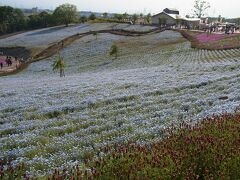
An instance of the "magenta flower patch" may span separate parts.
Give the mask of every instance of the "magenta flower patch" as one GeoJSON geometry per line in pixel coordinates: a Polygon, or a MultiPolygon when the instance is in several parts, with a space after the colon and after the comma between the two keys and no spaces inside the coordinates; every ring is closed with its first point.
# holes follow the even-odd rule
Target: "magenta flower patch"
{"type": "Polygon", "coordinates": [[[199,42],[203,43],[207,42],[211,42],[218,41],[227,37],[233,37],[237,35],[238,34],[225,35],[227,34],[200,34],[196,36],[196,38],[199,42]]]}

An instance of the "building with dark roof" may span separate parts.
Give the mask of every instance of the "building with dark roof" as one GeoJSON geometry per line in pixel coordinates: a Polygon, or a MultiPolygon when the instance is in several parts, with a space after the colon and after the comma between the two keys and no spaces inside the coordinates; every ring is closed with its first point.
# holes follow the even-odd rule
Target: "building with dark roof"
{"type": "Polygon", "coordinates": [[[199,26],[200,20],[199,18],[188,18],[180,15],[179,11],[176,9],[166,8],[163,10],[164,11],[153,16],[152,17],[152,24],[156,25],[165,26],[174,26],[176,25],[183,24],[188,27],[190,28],[194,28],[198,26],[199,26]]]}
{"type": "Polygon", "coordinates": [[[166,8],[162,11],[168,14],[174,14],[179,15],[179,11],[176,9],[170,8],[166,8]]]}

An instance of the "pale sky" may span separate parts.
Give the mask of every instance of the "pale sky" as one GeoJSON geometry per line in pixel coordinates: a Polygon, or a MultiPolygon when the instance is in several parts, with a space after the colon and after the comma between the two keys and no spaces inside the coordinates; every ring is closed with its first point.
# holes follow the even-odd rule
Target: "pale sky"
{"type": "MultiPolygon", "coordinates": [[[[67,0],[69,1],[63,0],[0,0],[0,5],[9,5],[14,7],[23,8],[27,8],[38,7],[42,9],[54,9],[59,5],[64,3],[68,3],[75,4],[78,8],[79,11],[90,11],[103,12],[122,13],[126,12],[130,14],[131,13],[142,13],[146,14],[150,12],[151,14],[155,14],[161,12],[165,7],[172,8],[177,8],[180,12],[180,14],[184,15],[192,13],[194,0],[67,0]]],[[[240,17],[240,0],[207,0],[211,4],[211,8],[208,11],[207,15],[211,16],[215,16],[222,15],[222,17],[240,17]]]]}

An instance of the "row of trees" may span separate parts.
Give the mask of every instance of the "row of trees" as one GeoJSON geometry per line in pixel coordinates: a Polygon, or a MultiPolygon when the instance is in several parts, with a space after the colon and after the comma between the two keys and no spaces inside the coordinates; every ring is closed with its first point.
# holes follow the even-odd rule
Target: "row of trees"
{"type": "MultiPolygon", "coordinates": [[[[105,13],[102,14],[102,18],[106,20],[112,21],[125,22],[132,22],[134,24],[136,23],[138,19],[141,19],[141,21],[147,23],[148,25],[151,21],[151,15],[150,13],[146,15],[141,14],[143,13],[130,15],[125,12],[126,13],[120,14],[114,14],[113,17],[109,17],[109,14],[105,12],[105,13]]],[[[80,22],[86,22],[88,20],[93,20],[97,19],[97,18],[93,12],[88,18],[85,16],[81,16],[80,18],[80,22]]]]}
{"type": "MultiPolygon", "coordinates": [[[[89,20],[95,20],[96,18],[95,14],[91,14],[88,18],[84,16],[78,17],[77,12],[77,8],[75,5],[67,4],[63,4],[55,9],[53,13],[43,12],[37,14],[33,14],[29,16],[25,16],[23,12],[19,9],[14,8],[9,6],[0,6],[0,34],[12,33],[13,32],[32,29],[42,28],[63,24],[65,24],[67,27],[69,23],[75,22],[79,22],[83,23],[89,20]]],[[[111,20],[122,22],[131,22],[135,24],[139,18],[143,23],[150,23],[151,19],[151,14],[143,15],[142,13],[138,14],[130,15],[126,13],[122,14],[114,14],[111,20]]],[[[103,18],[108,20],[108,13],[103,13],[103,18]]]]}
{"type": "Polygon", "coordinates": [[[23,12],[19,9],[14,8],[9,6],[1,6],[0,9],[0,34],[12,33],[13,32],[31,29],[43,28],[56,25],[65,24],[67,27],[69,23],[78,21],[77,16],[77,9],[75,5],[67,4],[63,4],[55,9],[55,11],[51,14],[47,12],[42,12],[38,14],[34,14],[26,17],[23,12]]]}
{"type": "Polygon", "coordinates": [[[25,28],[26,24],[24,15],[22,11],[18,9],[15,9],[11,7],[7,6],[2,6],[4,7],[0,7],[0,33],[3,34],[5,33],[19,31],[25,28]]]}
{"type": "MultiPolygon", "coordinates": [[[[131,21],[134,25],[136,23],[139,18],[141,21],[149,24],[151,21],[151,15],[150,13],[146,15],[142,14],[143,13],[130,15],[126,13],[123,14],[114,14],[113,19],[114,19],[120,22],[124,22],[128,21],[127,22],[131,21]]],[[[106,18],[107,18],[107,13],[103,13],[103,17],[106,18]]]]}

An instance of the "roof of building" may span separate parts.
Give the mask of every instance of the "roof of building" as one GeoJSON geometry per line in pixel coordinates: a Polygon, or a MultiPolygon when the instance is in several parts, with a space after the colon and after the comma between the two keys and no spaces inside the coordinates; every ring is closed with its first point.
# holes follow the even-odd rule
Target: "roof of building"
{"type": "Polygon", "coordinates": [[[168,15],[170,14],[168,14],[163,11],[164,12],[161,12],[152,16],[153,17],[157,16],[163,13],[168,15]]]}
{"type": "Polygon", "coordinates": [[[169,14],[163,11],[163,12],[157,14],[151,17],[159,16],[157,15],[164,14],[176,20],[176,19],[181,20],[190,21],[194,22],[195,21],[200,21],[200,19],[198,18],[190,18],[182,17],[181,15],[173,14],[169,14]]]}
{"type": "Polygon", "coordinates": [[[153,17],[163,14],[167,15],[168,16],[169,16],[174,19],[179,19],[177,18],[181,15],[173,14],[169,14],[163,11],[163,12],[157,14],[152,16],[153,17]]]}
{"type": "Polygon", "coordinates": [[[169,10],[172,11],[180,11],[178,9],[174,8],[164,8],[169,10]]]}

